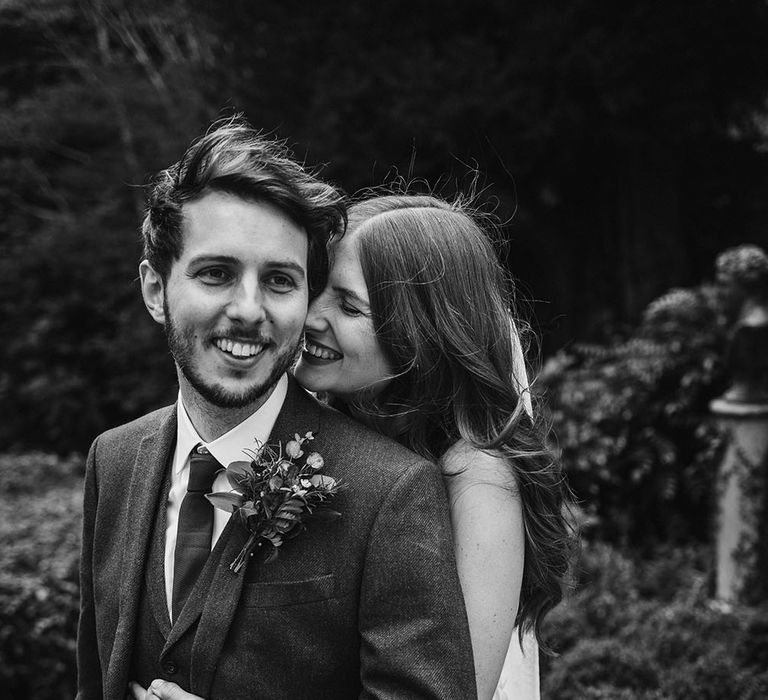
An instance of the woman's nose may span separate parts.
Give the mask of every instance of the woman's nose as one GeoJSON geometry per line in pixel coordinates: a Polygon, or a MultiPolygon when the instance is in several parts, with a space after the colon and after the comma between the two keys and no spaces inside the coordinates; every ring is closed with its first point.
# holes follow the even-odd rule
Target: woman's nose
{"type": "Polygon", "coordinates": [[[310,303],[305,323],[305,329],[320,332],[326,329],[328,325],[327,314],[327,309],[328,299],[326,293],[324,291],[310,303]]]}

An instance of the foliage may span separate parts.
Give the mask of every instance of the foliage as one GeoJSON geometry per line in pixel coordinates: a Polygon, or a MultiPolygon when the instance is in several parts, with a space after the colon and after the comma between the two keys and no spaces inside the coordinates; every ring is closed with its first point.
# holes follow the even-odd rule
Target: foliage
{"type": "Polygon", "coordinates": [[[639,327],[608,345],[578,345],[557,355],[545,368],[540,379],[553,406],[553,421],[570,483],[596,527],[596,534],[609,540],[639,544],[656,541],[704,539],[709,535],[714,476],[724,437],[709,413],[708,402],[724,391],[727,380],[726,359],[728,334],[738,306],[726,288],[704,283],[694,288],[673,290],[647,306],[639,327]]]}
{"type": "Polygon", "coordinates": [[[173,396],[174,375],[160,332],[147,320],[135,283],[140,251],[136,231],[142,208],[141,184],[147,172],[176,158],[192,134],[206,122],[205,77],[210,59],[205,35],[182,10],[185,3],[36,0],[30,4],[0,8],[0,29],[18,49],[17,68],[28,80],[5,81],[11,106],[0,111],[0,331],[5,338],[0,373],[0,435],[7,446],[39,446],[41,435],[60,452],[86,449],[91,439],[104,428],[140,414],[173,396]],[[34,67],[25,61],[34,56],[34,67]]]}
{"type": "Polygon", "coordinates": [[[723,251],[716,261],[716,269],[718,281],[736,286],[751,294],[763,294],[768,288],[768,257],[764,251],[757,246],[751,245],[743,245],[723,251]]]}
{"type": "Polygon", "coordinates": [[[3,545],[0,555],[0,686],[5,697],[28,698],[43,700],[73,696],[75,685],[75,639],[79,600],[78,577],[82,459],[74,456],[64,459],[41,453],[0,455],[0,490],[5,496],[0,502],[0,541],[3,545]]]}
{"type": "Polygon", "coordinates": [[[439,10],[399,0],[374,6],[329,0],[321,13],[296,0],[279,3],[208,3],[201,0],[5,0],[0,7],[0,332],[6,340],[0,350],[0,438],[5,446],[29,449],[44,442],[56,451],[85,450],[96,433],[173,399],[175,378],[161,333],[145,314],[135,282],[140,251],[136,231],[142,213],[140,186],[148,174],[175,161],[187,143],[224,110],[244,110],[257,127],[295,140],[298,158],[327,163],[326,175],[350,191],[381,182],[390,170],[443,183],[446,195],[476,169],[485,174],[487,199],[497,202],[511,270],[551,304],[536,309],[538,315],[563,319],[546,325],[548,351],[575,335],[594,339],[604,319],[630,319],[660,290],[695,279],[718,248],[758,237],[768,216],[763,194],[768,173],[768,152],[757,150],[765,136],[758,127],[768,82],[767,10],[762,0],[734,4],[706,0],[693,8],[635,0],[618,5],[601,0],[549,4],[492,0],[480,9],[460,0],[444,0],[439,10]]]}
{"type": "Polygon", "coordinates": [[[730,372],[728,367],[730,332],[749,296],[763,284],[768,266],[768,257],[762,249],[748,244],[727,250],[717,258],[718,284],[704,283],[696,287],[674,289],[651,303],[645,310],[640,325],[605,345],[577,345],[569,351],[562,351],[546,365],[539,380],[553,407],[553,421],[569,481],[583,505],[588,533],[614,542],[642,545],[660,541],[705,541],[711,534],[717,468],[727,436],[711,414],[708,403],[726,390],[730,372]]]}
{"type": "Polygon", "coordinates": [[[636,698],[648,700],[682,700],[693,697],[717,700],[726,697],[756,700],[768,691],[768,673],[764,662],[768,651],[768,608],[734,608],[708,600],[710,563],[713,556],[708,548],[662,548],[641,559],[625,555],[607,544],[585,544],[577,571],[574,593],[546,619],[544,629],[545,638],[560,655],[542,660],[542,696],[556,700],[580,700],[584,698],[636,698]]]}
{"type": "Polygon", "coordinates": [[[319,474],[325,464],[322,456],[316,452],[305,453],[304,447],[315,438],[311,431],[302,436],[296,433],[293,439],[276,445],[262,444],[254,450],[246,449],[249,460],[231,462],[225,469],[230,487],[230,491],[213,493],[206,496],[213,505],[230,513],[250,534],[241,551],[229,567],[236,575],[258,548],[268,543],[264,564],[276,559],[284,542],[298,535],[306,529],[308,519],[332,520],[342,516],[340,512],[329,509],[329,502],[343,486],[332,477],[319,474]]]}

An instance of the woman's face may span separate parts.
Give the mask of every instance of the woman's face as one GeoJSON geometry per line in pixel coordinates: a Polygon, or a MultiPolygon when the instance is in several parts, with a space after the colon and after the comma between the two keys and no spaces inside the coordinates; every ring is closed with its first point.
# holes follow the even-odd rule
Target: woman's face
{"type": "Polygon", "coordinates": [[[356,237],[347,235],[334,245],[333,260],[326,288],[310,305],[305,326],[305,347],[295,371],[296,379],[309,390],[326,392],[347,401],[362,393],[376,393],[385,387],[391,376],[391,370],[376,336],[371,316],[368,293],[358,255],[356,237]]]}

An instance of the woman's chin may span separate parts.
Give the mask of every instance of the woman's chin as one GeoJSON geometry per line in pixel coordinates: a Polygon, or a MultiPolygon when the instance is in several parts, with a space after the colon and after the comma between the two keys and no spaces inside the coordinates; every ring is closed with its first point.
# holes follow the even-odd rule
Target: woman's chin
{"type": "Polygon", "coordinates": [[[315,392],[325,392],[330,391],[329,384],[331,384],[330,379],[327,372],[323,371],[323,367],[316,364],[317,363],[307,361],[302,354],[294,370],[294,377],[305,389],[315,392]]]}

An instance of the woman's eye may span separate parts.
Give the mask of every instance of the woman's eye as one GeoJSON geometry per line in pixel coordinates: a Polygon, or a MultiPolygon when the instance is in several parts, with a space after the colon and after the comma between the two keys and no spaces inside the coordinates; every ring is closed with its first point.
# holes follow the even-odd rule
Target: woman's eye
{"type": "Polygon", "coordinates": [[[360,316],[364,313],[359,309],[351,305],[345,301],[341,301],[340,307],[343,313],[349,316],[360,316]]]}

